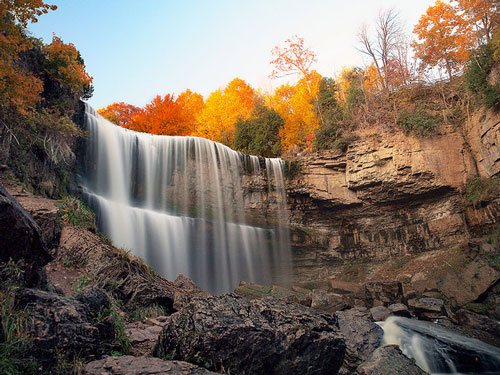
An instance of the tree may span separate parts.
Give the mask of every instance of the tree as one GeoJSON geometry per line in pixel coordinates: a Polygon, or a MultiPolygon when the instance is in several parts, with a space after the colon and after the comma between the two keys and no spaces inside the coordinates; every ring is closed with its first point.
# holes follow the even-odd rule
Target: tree
{"type": "Polygon", "coordinates": [[[376,24],[376,38],[372,39],[369,34],[367,24],[363,25],[358,33],[358,38],[360,45],[359,51],[370,57],[377,72],[384,91],[388,94],[392,86],[393,79],[392,75],[393,71],[389,67],[391,61],[401,56],[398,53],[398,46],[404,40],[402,36],[402,26],[399,18],[399,14],[393,9],[379,12],[376,24]]]}
{"type": "Polygon", "coordinates": [[[281,149],[279,134],[280,130],[284,126],[284,121],[277,112],[264,106],[259,104],[255,110],[253,116],[245,121],[241,119],[237,121],[234,139],[232,146],[235,149],[245,153],[257,155],[265,157],[276,157],[280,155],[281,149]]]}
{"type": "Polygon", "coordinates": [[[458,12],[459,12],[458,17],[463,18],[462,22],[465,22],[471,25],[475,31],[478,43],[488,42],[492,39],[494,30],[498,27],[500,8],[500,3],[496,0],[455,0],[458,12]]]}
{"type": "Polygon", "coordinates": [[[110,121],[116,124],[125,128],[129,128],[133,117],[142,110],[140,108],[123,102],[115,102],[103,108],[97,110],[98,113],[110,121]]]}
{"type": "Polygon", "coordinates": [[[441,1],[437,0],[434,6],[430,6],[424,15],[422,15],[414,30],[418,40],[413,43],[415,54],[425,64],[431,67],[438,67],[446,70],[451,81],[454,73],[462,69],[469,55],[469,52],[473,45],[472,29],[470,25],[466,23],[459,17],[457,17],[457,9],[448,4],[441,1]]]}
{"type": "Polygon", "coordinates": [[[205,103],[205,105],[198,117],[196,132],[193,135],[199,136],[229,145],[232,143],[235,130],[235,124],[240,119],[246,120],[251,116],[254,109],[255,101],[255,92],[243,79],[235,78],[223,90],[219,89],[209,95],[205,103]]]}
{"type": "Polygon", "coordinates": [[[132,120],[129,128],[136,131],[145,132],[160,135],[188,135],[188,131],[184,128],[184,124],[182,120],[182,115],[180,106],[176,103],[172,94],[168,94],[163,97],[158,95],[139,112],[132,116],[132,120]]]}
{"type": "Polygon", "coordinates": [[[309,79],[303,78],[297,82],[295,86],[288,85],[283,85],[277,88],[272,96],[268,100],[269,106],[277,112],[284,119],[285,123],[280,133],[281,143],[284,150],[288,150],[295,146],[301,148],[305,148],[308,143],[308,138],[313,137],[316,130],[319,126],[319,122],[315,112],[317,107],[318,99],[317,95],[322,76],[313,70],[309,75],[309,79]]]}
{"type": "Polygon", "coordinates": [[[21,1],[7,0],[0,1],[0,96],[3,110],[7,110],[6,106],[24,113],[27,109],[31,108],[41,100],[40,94],[43,90],[42,81],[34,75],[24,69],[17,63],[20,57],[20,54],[29,49],[33,46],[32,42],[25,36],[24,28],[31,22],[37,22],[39,16],[51,10],[56,10],[57,6],[47,4],[40,0],[25,0],[21,1]]]}
{"type": "Polygon", "coordinates": [[[52,42],[48,45],[44,45],[43,49],[47,56],[45,63],[45,71],[59,82],[68,86],[77,92],[82,99],[87,99],[91,97],[93,92],[93,88],[92,83],[93,79],[85,70],[85,64],[79,52],[72,43],[66,44],[58,37],[54,33],[52,42]]]}
{"type": "Polygon", "coordinates": [[[177,97],[176,102],[180,109],[182,114],[183,127],[188,135],[193,135],[196,131],[198,118],[203,110],[205,106],[202,95],[188,89],[177,97]]]}

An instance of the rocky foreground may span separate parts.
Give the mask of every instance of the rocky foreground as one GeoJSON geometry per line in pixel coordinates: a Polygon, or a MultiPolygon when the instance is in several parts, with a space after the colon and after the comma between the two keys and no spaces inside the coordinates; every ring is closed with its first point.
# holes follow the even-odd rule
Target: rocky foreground
{"type": "Polygon", "coordinates": [[[250,374],[425,374],[418,366],[395,346],[382,346],[383,330],[375,323],[392,315],[431,320],[499,345],[500,325],[494,319],[464,309],[454,310],[438,298],[408,294],[399,281],[373,281],[362,284],[331,280],[327,283],[289,288],[242,283],[233,295],[211,296],[182,274],[173,283],[156,274],[140,260],[110,245],[107,240],[89,230],[71,225],[61,219],[60,210],[54,201],[33,196],[14,186],[9,187],[15,198],[0,185],[0,255],[2,286],[2,317],[0,327],[1,356],[10,355],[10,363],[2,357],[0,363],[5,369],[22,368],[25,373],[142,374],[210,374],[215,373],[250,374]],[[8,353],[4,350],[21,337],[23,346],[8,353]],[[6,313],[18,322],[15,328],[6,313]]]}

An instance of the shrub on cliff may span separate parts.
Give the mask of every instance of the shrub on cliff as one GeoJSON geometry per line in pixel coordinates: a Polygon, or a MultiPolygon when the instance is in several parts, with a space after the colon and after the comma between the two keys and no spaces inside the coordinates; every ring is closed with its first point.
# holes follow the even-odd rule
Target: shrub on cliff
{"type": "MultiPolygon", "coordinates": [[[[465,80],[470,91],[475,95],[476,101],[479,105],[483,105],[488,108],[500,105],[500,84],[493,85],[487,80],[495,64],[500,61],[500,56],[495,57],[495,53],[494,42],[479,47],[475,54],[472,55],[468,62],[465,74],[465,80]]],[[[498,33],[496,37],[497,43],[500,44],[500,33],[498,33]]]]}
{"type": "Polygon", "coordinates": [[[399,113],[398,120],[398,124],[406,135],[411,134],[424,137],[432,135],[436,133],[439,127],[440,119],[439,119],[432,115],[424,109],[420,108],[414,111],[403,110],[399,113]]]}

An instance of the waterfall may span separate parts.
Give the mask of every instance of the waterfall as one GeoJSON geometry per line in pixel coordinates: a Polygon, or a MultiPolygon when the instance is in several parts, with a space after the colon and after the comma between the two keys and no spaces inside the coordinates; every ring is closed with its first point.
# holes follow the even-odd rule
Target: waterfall
{"type": "Polygon", "coordinates": [[[431,374],[500,374],[500,349],[475,339],[467,337],[433,323],[400,317],[390,317],[384,322],[379,323],[384,330],[384,344],[398,345],[406,356],[414,359],[419,367],[431,374]]]}
{"type": "Polygon", "coordinates": [[[231,291],[243,280],[259,283],[285,283],[291,274],[289,234],[287,224],[288,217],[283,172],[284,162],[280,159],[266,159],[262,164],[258,157],[241,154],[221,144],[197,137],[161,136],[135,132],[112,124],[87,106],[85,115],[88,134],[81,163],[80,183],[84,200],[96,213],[99,230],[111,238],[115,246],[130,250],[133,255],[140,257],[156,271],[172,281],[180,273],[185,274],[206,290],[216,294],[231,291]],[[256,182],[266,185],[267,189],[260,192],[259,199],[265,199],[269,206],[263,208],[261,217],[247,215],[245,207],[254,194],[243,188],[256,182]]]}

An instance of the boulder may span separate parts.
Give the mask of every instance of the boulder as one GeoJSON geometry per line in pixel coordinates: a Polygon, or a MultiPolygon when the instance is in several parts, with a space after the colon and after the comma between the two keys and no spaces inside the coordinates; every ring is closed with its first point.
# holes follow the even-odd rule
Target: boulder
{"type": "Polygon", "coordinates": [[[320,289],[314,289],[311,294],[311,308],[327,312],[333,312],[338,311],[344,309],[348,307],[342,295],[338,294],[330,293],[320,289]]]}
{"type": "Polygon", "coordinates": [[[84,289],[76,298],[85,308],[88,314],[88,316],[95,320],[102,311],[110,307],[111,301],[105,291],[99,288],[93,287],[91,286],[84,289]]]}
{"type": "Polygon", "coordinates": [[[404,355],[397,345],[388,345],[376,349],[370,357],[357,368],[355,375],[423,375],[428,374],[416,365],[415,360],[409,358],[404,355]]]}
{"type": "Polygon", "coordinates": [[[306,289],[298,287],[294,287],[290,289],[281,286],[273,285],[261,285],[249,282],[242,281],[234,292],[238,295],[251,299],[267,297],[283,298],[283,297],[301,304],[305,306],[311,306],[311,292],[306,289]]]}
{"type": "Polygon", "coordinates": [[[494,344],[500,347],[500,324],[499,322],[484,315],[478,314],[465,309],[461,309],[456,312],[455,316],[461,326],[470,328],[471,329],[483,331],[492,336],[493,340],[487,340],[494,344]]]}
{"type": "Polygon", "coordinates": [[[203,364],[209,369],[215,371],[225,371],[234,375],[247,374],[337,374],[344,358],[345,344],[338,327],[337,319],[334,315],[321,313],[284,299],[266,298],[251,300],[232,294],[227,294],[222,296],[193,299],[179,311],[169,316],[166,324],[153,351],[153,356],[203,364]]]}
{"type": "Polygon", "coordinates": [[[403,290],[401,282],[395,281],[373,281],[365,283],[365,300],[367,307],[381,306],[382,305],[387,307],[392,304],[402,302],[403,296],[403,290]]]}
{"type": "Polygon", "coordinates": [[[343,364],[339,373],[342,375],[348,375],[352,374],[359,364],[368,358],[369,355],[381,344],[383,336],[383,329],[378,325],[372,322],[367,312],[360,309],[351,309],[349,310],[339,311],[335,313],[338,320],[339,328],[344,337],[346,347],[346,351],[343,364]]]}
{"type": "Polygon", "coordinates": [[[71,361],[77,358],[86,359],[98,358],[112,350],[110,346],[102,341],[114,337],[114,327],[113,323],[106,325],[111,332],[104,332],[97,327],[88,313],[86,306],[77,300],[56,294],[35,289],[19,289],[14,296],[14,307],[18,310],[24,310],[30,318],[27,322],[28,347],[26,353],[44,367],[50,367],[56,364],[59,355],[63,354],[66,361],[71,361]]]}
{"type": "Polygon", "coordinates": [[[172,284],[178,289],[174,291],[174,297],[173,309],[178,310],[193,297],[206,297],[210,295],[210,294],[197,285],[195,282],[188,277],[180,273],[172,284]]]}
{"type": "Polygon", "coordinates": [[[209,375],[215,373],[189,363],[180,361],[165,361],[157,358],[147,357],[120,356],[122,357],[108,357],[104,359],[91,362],[86,365],[84,375],[157,375],[161,374],[184,375],[209,375]]]}
{"type": "Polygon", "coordinates": [[[388,309],[391,311],[392,315],[405,317],[410,318],[411,316],[407,306],[401,303],[397,303],[395,304],[389,305],[388,309]]]}
{"type": "Polygon", "coordinates": [[[408,301],[408,305],[410,309],[412,309],[414,313],[419,319],[428,320],[436,319],[442,316],[446,316],[446,313],[443,300],[435,298],[425,297],[427,298],[412,299],[408,301]]]}
{"type": "Polygon", "coordinates": [[[362,285],[358,283],[350,282],[339,280],[331,280],[329,281],[330,291],[331,291],[335,293],[342,294],[357,294],[361,291],[362,285]]]}
{"type": "Polygon", "coordinates": [[[41,268],[51,260],[48,249],[43,239],[40,228],[29,213],[0,185],[0,263],[4,263],[11,259],[21,267],[24,275],[24,280],[28,286],[35,286],[39,284],[43,278],[41,268]]]}
{"type": "Polygon", "coordinates": [[[379,321],[383,321],[392,314],[390,309],[384,306],[376,306],[370,309],[370,313],[372,320],[376,322],[379,321]]]}

